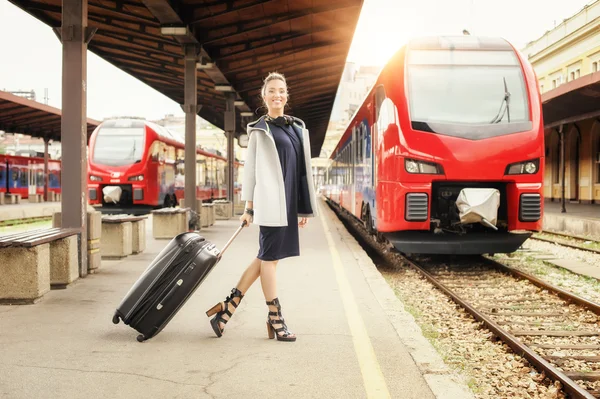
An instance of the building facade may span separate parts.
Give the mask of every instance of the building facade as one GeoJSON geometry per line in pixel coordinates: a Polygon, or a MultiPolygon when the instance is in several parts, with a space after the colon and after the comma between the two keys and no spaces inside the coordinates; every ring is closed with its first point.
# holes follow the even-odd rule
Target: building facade
{"type": "Polygon", "coordinates": [[[544,106],[544,115],[546,148],[545,177],[545,198],[554,201],[562,199],[563,187],[566,201],[585,203],[600,203],[600,91],[600,0],[587,6],[536,40],[529,43],[522,51],[532,64],[536,72],[544,106]]]}
{"type": "Polygon", "coordinates": [[[351,118],[367,96],[377,78],[382,67],[380,66],[360,66],[352,62],[347,62],[345,66],[335,99],[327,131],[321,151],[320,156],[312,160],[313,170],[313,178],[316,188],[320,187],[326,181],[330,155],[337,145],[351,118]]]}

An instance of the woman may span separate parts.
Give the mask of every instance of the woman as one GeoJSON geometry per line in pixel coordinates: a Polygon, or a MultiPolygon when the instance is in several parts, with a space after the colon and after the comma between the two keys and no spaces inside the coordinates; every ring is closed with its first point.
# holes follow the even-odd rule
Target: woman
{"type": "Polygon", "coordinates": [[[311,173],[310,148],[308,131],[300,119],[284,115],[284,108],[288,100],[287,84],[284,76],[278,73],[271,73],[265,78],[261,93],[263,101],[268,111],[266,115],[249,124],[247,128],[249,140],[244,168],[244,179],[242,187],[242,200],[247,202],[245,212],[239,219],[247,225],[253,222],[260,226],[259,253],[243,273],[237,285],[225,301],[217,304],[206,313],[209,317],[216,314],[210,322],[216,335],[221,338],[226,323],[232,316],[246,292],[254,282],[260,276],[264,296],[269,309],[267,321],[268,334],[271,339],[275,337],[280,341],[296,341],[296,336],[288,328],[282,316],[280,303],[276,293],[276,267],[280,259],[299,255],[299,245],[298,228],[306,225],[308,217],[317,216],[317,207],[311,173]]]}

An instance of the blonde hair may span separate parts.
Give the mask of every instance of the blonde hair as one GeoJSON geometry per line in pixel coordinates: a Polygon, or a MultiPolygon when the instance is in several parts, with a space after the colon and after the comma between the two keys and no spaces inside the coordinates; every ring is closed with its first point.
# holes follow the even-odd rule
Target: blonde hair
{"type": "Polygon", "coordinates": [[[276,72],[270,72],[266,78],[264,79],[264,83],[261,90],[262,97],[266,96],[266,88],[268,83],[273,80],[281,80],[286,86],[286,93],[287,91],[287,83],[285,78],[283,74],[276,72]]]}

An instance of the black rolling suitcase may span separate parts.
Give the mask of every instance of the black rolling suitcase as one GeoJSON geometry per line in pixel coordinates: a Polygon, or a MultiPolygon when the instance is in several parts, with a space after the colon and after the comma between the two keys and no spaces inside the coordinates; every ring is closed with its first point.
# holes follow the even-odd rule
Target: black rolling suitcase
{"type": "Polygon", "coordinates": [[[243,224],[237,230],[221,251],[199,234],[195,232],[182,233],[173,238],[153,261],[125,296],[121,303],[117,308],[112,320],[117,325],[121,319],[125,324],[140,332],[136,340],[142,342],[155,336],[163,329],[185,303],[211,271],[220,259],[223,253],[242,229],[243,224]]]}

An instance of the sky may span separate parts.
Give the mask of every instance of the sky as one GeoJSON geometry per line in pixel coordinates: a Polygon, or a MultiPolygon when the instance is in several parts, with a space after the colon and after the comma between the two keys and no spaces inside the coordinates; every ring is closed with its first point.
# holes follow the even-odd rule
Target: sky
{"type": "MultiPolygon", "coordinates": [[[[463,29],[468,29],[472,35],[502,36],[520,49],[580,10],[584,5],[594,3],[589,0],[379,0],[365,0],[347,60],[362,65],[383,65],[387,59],[409,39],[415,36],[444,34],[449,35],[462,34],[463,29]]],[[[49,27],[5,0],[0,0],[0,91],[36,90],[37,101],[44,102],[44,88],[48,89],[48,105],[61,108],[61,82],[62,60],[61,44],[49,27]]],[[[88,92],[87,103],[88,117],[100,120],[107,117],[123,115],[143,117],[149,119],[158,119],[167,114],[183,115],[180,105],[88,51],[88,92]]]]}

